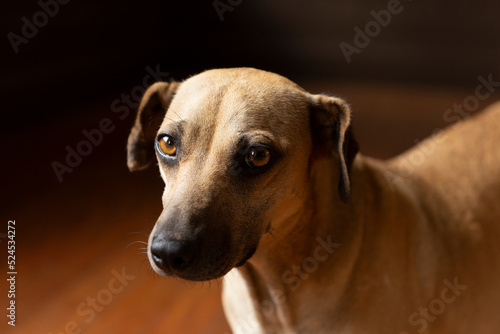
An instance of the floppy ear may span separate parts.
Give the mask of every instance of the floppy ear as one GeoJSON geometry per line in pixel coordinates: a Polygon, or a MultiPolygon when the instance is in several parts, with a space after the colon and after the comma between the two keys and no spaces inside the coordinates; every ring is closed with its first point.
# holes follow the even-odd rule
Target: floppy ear
{"type": "Polygon", "coordinates": [[[128,139],[127,152],[127,164],[130,171],[135,171],[142,170],[148,167],[154,159],[154,143],[157,132],[161,124],[172,99],[178,86],[177,82],[168,83],[166,82],[157,82],[151,86],[146,90],[139,106],[138,113],[135,122],[128,139]]]}
{"type": "Polygon", "coordinates": [[[334,150],[338,153],[340,173],[339,178],[338,189],[340,197],[344,202],[348,202],[351,194],[350,179],[350,170],[354,159],[358,151],[358,145],[353,136],[350,123],[351,121],[351,112],[347,103],[340,98],[323,95],[313,95],[309,94],[309,100],[311,113],[310,116],[311,132],[314,146],[314,153],[319,156],[329,154],[334,150]]]}

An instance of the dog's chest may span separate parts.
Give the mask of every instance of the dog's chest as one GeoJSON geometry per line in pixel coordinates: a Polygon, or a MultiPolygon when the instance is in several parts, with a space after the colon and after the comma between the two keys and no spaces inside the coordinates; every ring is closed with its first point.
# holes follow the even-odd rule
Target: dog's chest
{"type": "Polygon", "coordinates": [[[292,327],[286,320],[272,295],[265,298],[257,298],[256,295],[255,287],[250,285],[238,269],[234,269],[225,276],[222,297],[224,311],[234,334],[243,333],[261,334],[268,333],[296,333],[291,329],[292,327]]]}

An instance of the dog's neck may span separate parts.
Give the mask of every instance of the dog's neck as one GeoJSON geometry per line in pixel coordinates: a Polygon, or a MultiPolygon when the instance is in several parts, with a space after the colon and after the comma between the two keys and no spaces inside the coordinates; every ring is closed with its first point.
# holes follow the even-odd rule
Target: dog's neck
{"type": "MultiPolygon", "coordinates": [[[[358,231],[360,227],[356,222],[362,221],[364,213],[358,207],[367,205],[363,202],[367,195],[371,198],[363,184],[363,189],[353,189],[354,197],[350,203],[345,203],[341,201],[337,188],[338,176],[338,162],[334,159],[324,159],[314,165],[310,172],[310,186],[307,194],[298,196],[290,196],[291,200],[287,205],[289,209],[281,216],[276,217],[273,221],[271,231],[264,235],[259,245],[258,250],[249,263],[256,268],[263,266],[270,265],[274,272],[282,268],[275,267],[278,263],[286,268],[294,264],[299,264],[308,256],[312,255],[320,239],[327,239],[341,243],[348,242],[358,231]],[[360,192],[362,196],[355,196],[360,192]]],[[[353,174],[362,174],[364,179],[363,162],[353,165],[353,174]]],[[[352,187],[356,188],[362,182],[354,182],[352,187]]]]}
{"type": "Polygon", "coordinates": [[[381,171],[372,165],[367,168],[366,163],[374,160],[358,156],[352,170],[352,197],[349,203],[342,203],[337,191],[338,165],[334,159],[323,161],[317,164],[311,172],[311,191],[301,204],[295,203],[297,210],[287,216],[286,220],[280,222],[280,226],[264,236],[254,257],[238,270],[238,274],[245,282],[254,302],[254,311],[258,314],[259,322],[267,328],[286,332],[287,328],[295,328],[291,319],[297,319],[298,314],[308,310],[289,310],[287,305],[300,305],[301,294],[322,293],[306,289],[310,286],[321,286],[325,284],[303,284],[308,280],[321,280],[321,277],[329,277],[329,297],[328,304],[331,309],[339,308],[343,293],[349,290],[347,286],[362,250],[362,242],[366,243],[365,225],[373,223],[373,213],[376,213],[377,221],[383,221],[388,211],[379,204],[384,202],[384,197],[399,198],[382,190],[388,188],[380,183],[387,182],[381,171]],[[297,302],[289,303],[295,298],[297,302]],[[334,271],[333,275],[325,274],[334,271]],[[369,211],[372,216],[367,217],[369,211]]]}
{"type": "MultiPolygon", "coordinates": [[[[337,191],[338,167],[335,160],[324,160],[315,164],[310,173],[310,190],[304,198],[288,205],[295,210],[286,212],[286,218],[279,217],[272,223],[280,225],[263,236],[256,254],[242,267],[236,270],[247,286],[259,318],[263,325],[286,332],[287,328],[293,328],[292,315],[297,310],[288,310],[289,299],[300,299],[301,290],[302,282],[321,275],[321,271],[326,269],[331,270],[334,258],[338,258],[337,249],[342,250],[341,254],[348,254],[347,258],[340,260],[345,266],[339,269],[337,286],[341,292],[355,260],[357,247],[360,226],[355,223],[361,220],[355,216],[363,214],[352,208],[353,204],[346,204],[341,201],[337,191]]],[[[295,306],[301,303],[290,303],[295,306]]]]}

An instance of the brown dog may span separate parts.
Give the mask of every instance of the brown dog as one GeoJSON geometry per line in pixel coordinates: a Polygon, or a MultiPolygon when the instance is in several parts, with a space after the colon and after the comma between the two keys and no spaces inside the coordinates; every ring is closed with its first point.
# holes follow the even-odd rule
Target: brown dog
{"type": "Polygon", "coordinates": [[[282,76],[249,68],[209,70],[180,83],[156,83],[145,92],[128,144],[128,165],[131,171],[143,169],[157,158],[165,185],[162,212],[150,236],[148,253],[151,264],[158,273],[195,281],[216,279],[225,275],[223,297],[224,309],[234,332],[239,333],[500,333],[500,105],[493,106],[480,115],[455,125],[397,158],[384,162],[357,155],[357,146],[350,132],[350,109],[340,98],[310,94],[282,76]]]}

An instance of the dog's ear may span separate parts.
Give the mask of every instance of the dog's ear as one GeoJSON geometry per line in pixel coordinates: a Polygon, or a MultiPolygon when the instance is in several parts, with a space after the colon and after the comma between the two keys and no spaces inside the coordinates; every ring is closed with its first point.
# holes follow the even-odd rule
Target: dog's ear
{"type": "Polygon", "coordinates": [[[144,94],[138,109],[138,113],[135,122],[128,139],[127,152],[127,164],[130,171],[135,171],[142,170],[148,167],[154,159],[154,143],[157,132],[161,124],[172,99],[180,83],[174,82],[169,83],[165,82],[157,82],[148,88],[144,94]]]}
{"type": "Polygon", "coordinates": [[[347,103],[342,99],[325,95],[309,95],[311,132],[313,143],[313,154],[319,156],[329,154],[334,151],[338,153],[340,173],[339,178],[338,189],[340,197],[344,202],[348,202],[351,194],[350,179],[350,170],[354,159],[358,151],[358,145],[352,134],[351,124],[351,112],[347,103]]]}

